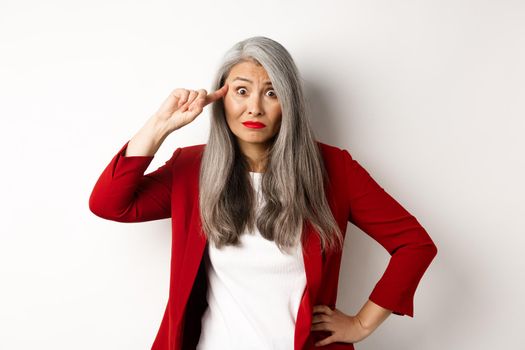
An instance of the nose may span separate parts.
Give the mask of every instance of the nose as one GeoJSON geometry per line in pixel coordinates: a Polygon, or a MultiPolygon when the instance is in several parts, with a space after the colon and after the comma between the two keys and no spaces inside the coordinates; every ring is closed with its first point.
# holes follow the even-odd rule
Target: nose
{"type": "Polygon", "coordinates": [[[255,116],[262,115],[263,113],[263,109],[261,105],[261,99],[258,94],[253,94],[248,103],[248,108],[249,114],[255,116]]]}

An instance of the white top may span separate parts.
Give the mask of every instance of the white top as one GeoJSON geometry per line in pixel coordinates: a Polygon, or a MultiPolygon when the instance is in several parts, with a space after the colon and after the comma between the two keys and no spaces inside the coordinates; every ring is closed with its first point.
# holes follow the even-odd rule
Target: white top
{"type": "MultiPolygon", "coordinates": [[[[215,350],[219,349],[240,350],[286,350],[293,349],[294,343],[295,324],[300,303],[306,284],[306,279],[301,244],[296,244],[291,255],[281,253],[276,244],[263,238],[257,229],[253,232],[245,232],[240,238],[242,245],[238,247],[228,246],[218,250],[212,244],[208,244],[208,253],[204,256],[208,280],[207,307],[201,321],[201,335],[196,350],[215,350]]],[[[265,203],[260,193],[260,184],[262,173],[249,172],[258,196],[258,210],[265,203]]]]}

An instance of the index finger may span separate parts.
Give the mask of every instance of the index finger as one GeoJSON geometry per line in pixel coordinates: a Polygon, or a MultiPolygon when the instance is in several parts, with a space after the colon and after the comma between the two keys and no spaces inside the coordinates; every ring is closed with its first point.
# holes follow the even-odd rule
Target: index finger
{"type": "Polygon", "coordinates": [[[206,96],[206,100],[205,105],[206,105],[215,101],[223,97],[226,93],[228,89],[228,84],[225,84],[220,88],[212,93],[211,93],[206,96]]]}

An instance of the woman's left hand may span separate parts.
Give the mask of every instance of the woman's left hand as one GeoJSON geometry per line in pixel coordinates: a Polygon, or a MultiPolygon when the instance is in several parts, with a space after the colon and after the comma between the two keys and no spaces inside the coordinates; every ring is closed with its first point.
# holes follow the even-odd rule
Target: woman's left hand
{"type": "Polygon", "coordinates": [[[323,346],[335,342],[339,342],[352,343],[357,342],[367,337],[370,333],[370,331],[363,327],[358,317],[345,314],[336,308],[333,310],[329,307],[325,305],[316,305],[313,309],[313,315],[311,331],[328,331],[333,333],[326,338],[316,343],[315,346],[323,346]]]}

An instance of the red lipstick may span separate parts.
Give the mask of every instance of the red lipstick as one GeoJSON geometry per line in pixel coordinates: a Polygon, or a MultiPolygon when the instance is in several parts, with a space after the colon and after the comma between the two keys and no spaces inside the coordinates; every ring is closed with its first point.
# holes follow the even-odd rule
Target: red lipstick
{"type": "Polygon", "coordinates": [[[255,129],[263,128],[267,125],[264,124],[259,122],[249,121],[245,121],[247,122],[243,122],[242,124],[249,128],[257,128],[255,129]]]}

